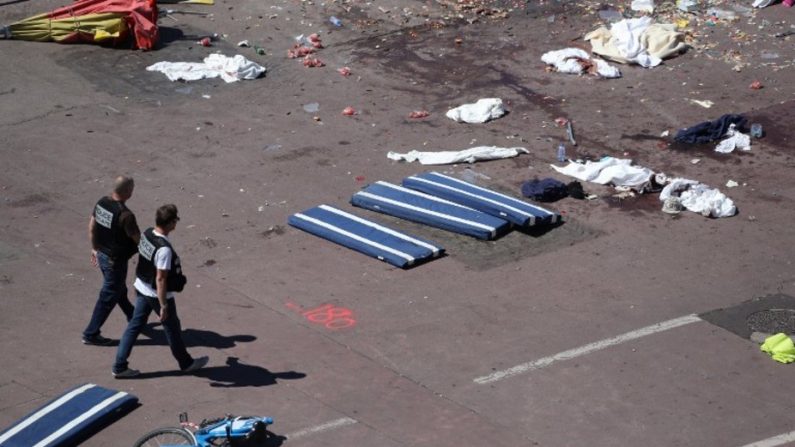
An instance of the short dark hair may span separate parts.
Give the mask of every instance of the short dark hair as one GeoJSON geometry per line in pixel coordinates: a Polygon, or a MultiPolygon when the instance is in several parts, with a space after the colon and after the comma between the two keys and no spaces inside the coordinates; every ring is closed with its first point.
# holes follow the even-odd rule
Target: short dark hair
{"type": "Polygon", "coordinates": [[[177,207],[173,204],[167,204],[159,207],[156,212],[156,226],[164,226],[169,224],[174,221],[179,220],[177,207]]]}
{"type": "Polygon", "coordinates": [[[127,195],[132,194],[134,187],[134,178],[127,176],[120,176],[115,179],[113,188],[113,192],[117,194],[127,195]]]}

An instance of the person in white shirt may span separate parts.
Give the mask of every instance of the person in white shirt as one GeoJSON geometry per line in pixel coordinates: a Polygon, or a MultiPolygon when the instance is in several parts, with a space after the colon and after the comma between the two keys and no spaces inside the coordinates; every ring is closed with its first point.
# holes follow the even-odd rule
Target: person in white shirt
{"type": "Polygon", "coordinates": [[[180,258],[169,242],[168,235],[175,229],[179,219],[176,206],[172,204],[160,206],[156,213],[156,227],[147,229],[141,236],[138,248],[139,256],[134,285],[137,295],[134,313],[120,341],[112,371],[115,378],[126,378],[138,376],[141,372],[129,368],[128,360],[135,342],[153,310],[159,317],[172,353],[182,371],[187,372],[197,371],[207,364],[209,357],[192,358],[188,352],[182,339],[180,321],[178,317],[174,298],[177,292],[182,292],[187,280],[182,273],[180,258]]]}

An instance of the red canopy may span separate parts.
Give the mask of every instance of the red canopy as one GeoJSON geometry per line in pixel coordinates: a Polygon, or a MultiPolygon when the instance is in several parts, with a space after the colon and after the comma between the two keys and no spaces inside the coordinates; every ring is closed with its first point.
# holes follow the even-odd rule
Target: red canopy
{"type": "Polygon", "coordinates": [[[48,14],[51,19],[57,19],[82,16],[87,14],[106,13],[116,13],[123,14],[128,28],[134,37],[134,47],[146,50],[152,49],[158,41],[157,12],[156,0],[78,0],[70,5],[56,9],[48,14]]]}

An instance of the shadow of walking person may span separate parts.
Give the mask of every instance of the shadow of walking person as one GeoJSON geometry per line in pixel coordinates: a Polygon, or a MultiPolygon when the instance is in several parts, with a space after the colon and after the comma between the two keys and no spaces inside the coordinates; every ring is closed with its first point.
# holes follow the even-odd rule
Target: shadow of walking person
{"type": "Polygon", "coordinates": [[[278,379],[292,380],[304,378],[306,374],[294,371],[280,372],[274,373],[263,367],[241,363],[237,357],[228,357],[226,361],[226,366],[210,367],[198,371],[195,375],[209,379],[211,387],[222,387],[226,388],[245,387],[261,387],[276,384],[278,379]]]}
{"type": "MultiPolygon", "coordinates": [[[[223,349],[235,347],[239,343],[256,341],[256,336],[243,334],[237,335],[225,336],[213,331],[188,328],[183,330],[182,334],[186,347],[205,347],[219,349],[223,349]]],[[[139,338],[136,342],[136,346],[168,345],[164,331],[157,329],[148,325],[147,330],[141,332],[149,338],[147,339],[139,338]]]]}

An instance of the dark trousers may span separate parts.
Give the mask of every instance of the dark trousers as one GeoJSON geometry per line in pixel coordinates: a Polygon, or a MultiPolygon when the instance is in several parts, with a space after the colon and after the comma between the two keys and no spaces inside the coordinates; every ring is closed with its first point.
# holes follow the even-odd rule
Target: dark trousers
{"type": "Polygon", "coordinates": [[[97,252],[97,261],[103,277],[103,283],[89,323],[82,335],[87,338],[99,335],[102,326],[109,316],[114,307],[118,304],[121,309],[124,313],[128,321],[132,318],[134,309],[127,296],[126,280],[128,268],[128,264],[127,260],[113,260],[108,256],[101,252],[97,252]]]}
{"type": "MultiPolygon", "coordinates": [[[[134,344],[153,310],[158,316],[160,312],[160,304],[157,298],[149,297],[137,292],[137,299],[134,313],[120,341],[113,369],[114,374],[128,369],[128,360],[134,344]]],[[[186,369],[193,363],[193,359],[187,351],[181,333],[181,326],[174,299],[167,299],[167,309],[168,317],[162,324],[168,344],[174,357],[177,361],[181,370],[186,369]]]]}

